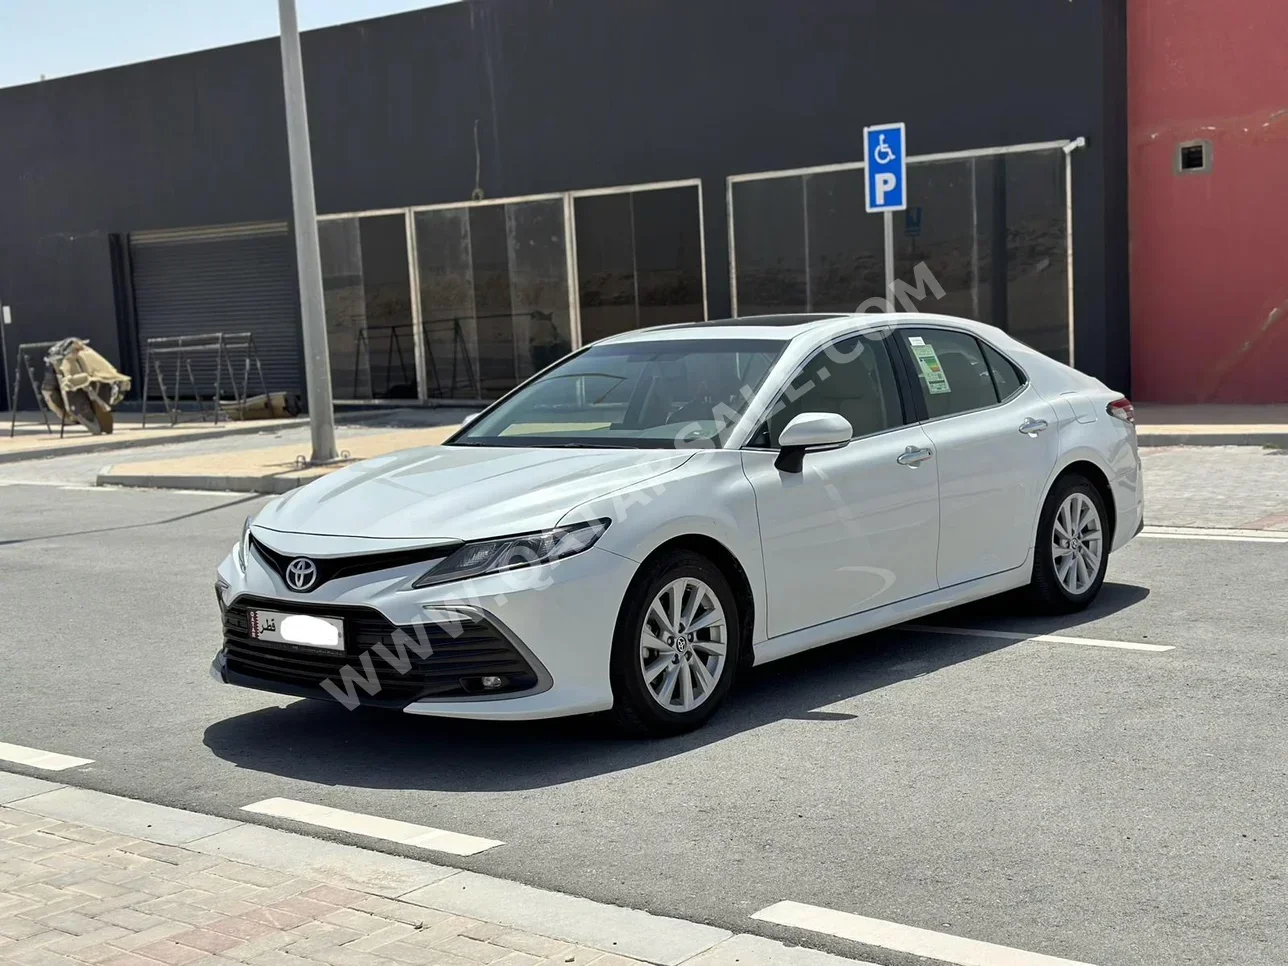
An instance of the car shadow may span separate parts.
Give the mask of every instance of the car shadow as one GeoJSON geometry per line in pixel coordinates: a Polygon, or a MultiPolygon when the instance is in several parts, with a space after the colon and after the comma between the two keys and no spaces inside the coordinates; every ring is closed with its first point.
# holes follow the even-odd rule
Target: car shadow
{"type": "MultiPolygon", "coordinates": [[[[335,702],[303,699],[283,707],[268,707],[217,722],[205,729],[204,743],[215,755],[242,768],[320,784],[380,788],[452,791],[507,791],[543,788],[663,760],[778,721],[845,722],[858,716],[820,708],[1016,645],[1014,639],[922,634],[903,625],[818,648],[756,669],[744,676],[720,713],[696,732],[659,741],[620,737],[599,715],[518,723],[451,720],[366,709],[349,712],[335,702]]],[[[1094,607],[1067,618],[1023,616],[1018,598],[1007,596],[935,615],[935,625],[1022,630],[1037,634],[1062,632],[1135,605],[1150,593],[1143,587],[1106,583],[1094,607]]]]}

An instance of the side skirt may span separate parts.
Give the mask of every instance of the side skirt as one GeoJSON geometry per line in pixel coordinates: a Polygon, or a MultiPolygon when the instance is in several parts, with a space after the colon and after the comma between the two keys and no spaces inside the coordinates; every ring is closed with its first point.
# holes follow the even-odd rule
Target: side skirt
{"type": "Polygon", "coordinates": [[[1023,565],[1015,569],[944,588],[868,611],[798,630],[761,642],[754,649],[754,665],[759,666],[813,648],[923,617],[941,610],[1026,586],[1032,577],[1031,556],[1023,565]]]}

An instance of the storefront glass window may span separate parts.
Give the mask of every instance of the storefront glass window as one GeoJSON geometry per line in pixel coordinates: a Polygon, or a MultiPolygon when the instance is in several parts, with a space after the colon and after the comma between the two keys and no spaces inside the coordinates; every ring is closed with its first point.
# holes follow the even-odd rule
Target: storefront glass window
{"type": "Polygon", "coordinates": [[[410,284],[404,216],[397,214],[321,221],[319,225],[325,306],[333,388],[337,399],[415,399],[417,388],[410,284]]]}
{"type": "Polygon", "coordinates": [[[484,399],[497,397],[572,349],[563,200],[557,199],[418,211],[414,214],[429,397],[433,398],[484,399]]]}
{"type": "Polygon", "coordinates": [[[698,189],[697,185],[575,197],[574,202],[582,341],[586,344],[617,333],[642,327],[705,319],[705,310],[698,189]]]}
{"type": "MultiPolygon", "coordinates": [[[[915,286],[917,266],[924,262],[944,290],[944,298],[922,300],[917,308],[990,322],[1061,362],[1069,359],[1067,233],[1064,155],[1058,147],[1051,150],[910,163],[908,171],[908,210],[893,213],[895,278],[915,286]]],[[[863,169],[738,181],[732,184],[738,315],[817,311],[853,311],[869,298],[884,294],[883,216],[865,212],[863,169]]]]}

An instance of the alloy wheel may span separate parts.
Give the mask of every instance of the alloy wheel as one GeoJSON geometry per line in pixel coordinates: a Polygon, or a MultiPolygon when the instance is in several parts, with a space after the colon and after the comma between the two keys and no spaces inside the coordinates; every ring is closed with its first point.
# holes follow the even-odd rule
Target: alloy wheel
{"type": "Polygon", "coordinates": [[[646,612],[640,637],[639,660],[644,683],[655,701],[666,710],[677,713],[689,712],[701,705],[710,697],[725,670],[728,641],[728,623],[718,596],[704,581],[694,577],[681,577],[669,582],[657,593],[646,612]]]}
{"type": "Polygon", "coordinates": [[[1054,518],[1051,549],[1056,578],[1069,594],[1080,597],[1094,584],[1100,568],[1103,555],[1103,536],[1100,515],[1092,499],[1083,492],[1072,492],[1061,504],[1054,518]]]}

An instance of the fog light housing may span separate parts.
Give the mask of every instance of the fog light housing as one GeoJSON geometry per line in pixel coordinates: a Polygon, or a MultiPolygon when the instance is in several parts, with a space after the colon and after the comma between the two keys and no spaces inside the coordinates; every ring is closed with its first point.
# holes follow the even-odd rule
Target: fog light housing
{"type": "Polygon", "coordinates": [[[462,678],[460,682],[462,689],[469,694],[492,693],[513,689],[513,683],[510,677],[502,675],[484,675],[474,677],[462,678]]]}

